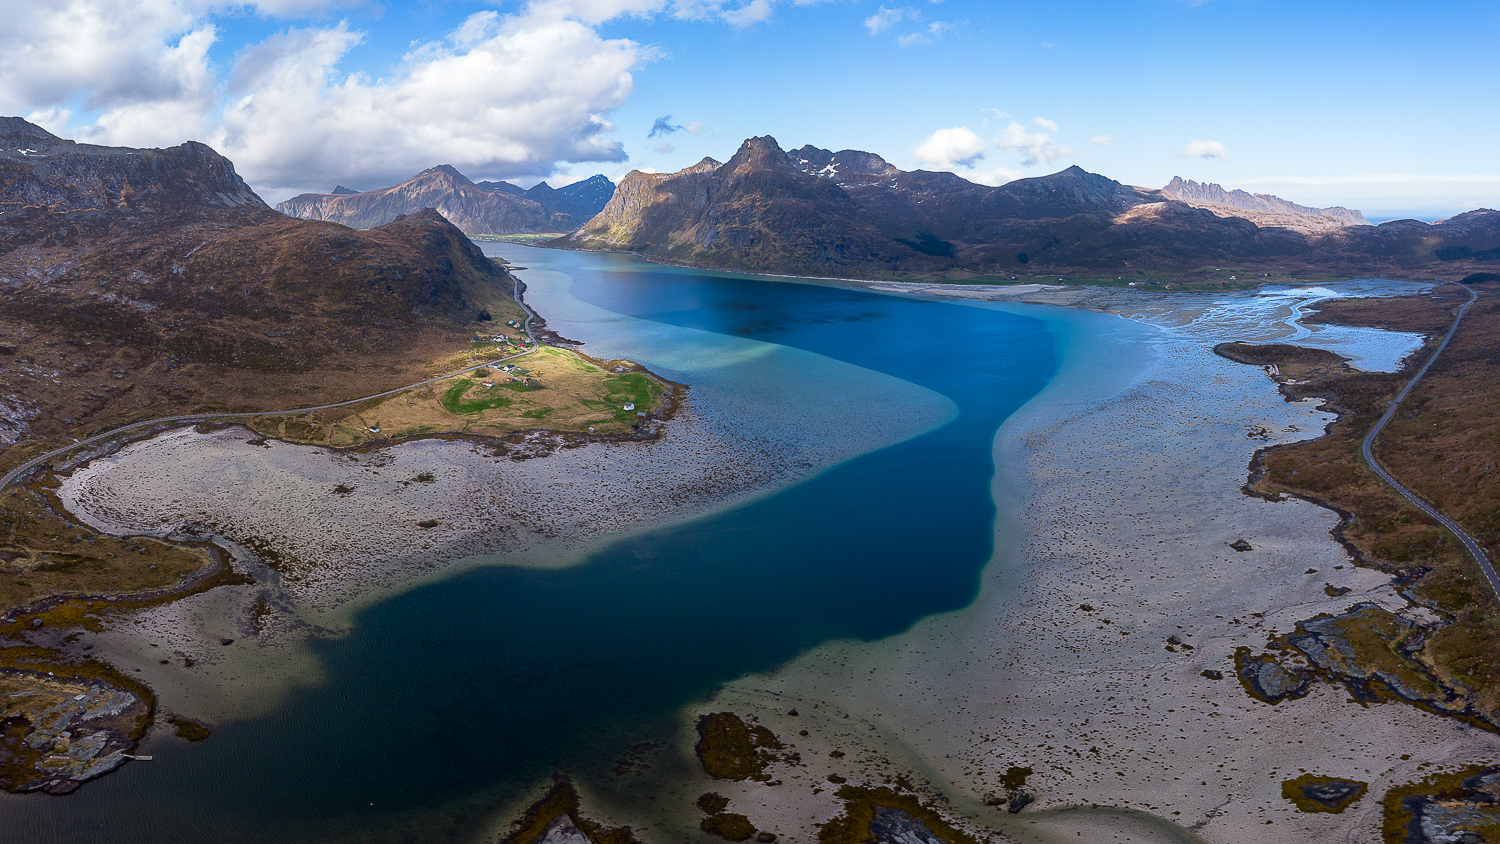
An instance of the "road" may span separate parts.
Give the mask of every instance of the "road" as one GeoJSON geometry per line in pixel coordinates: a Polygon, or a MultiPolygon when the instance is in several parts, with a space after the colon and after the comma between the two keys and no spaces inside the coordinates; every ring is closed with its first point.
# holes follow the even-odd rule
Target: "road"
{"type": "Polygon", "coordinates": [[[521,284],[517,279],[513,292],[514,298],[527,314],[522,327],[532,346],[530,350],[472,366],[383,392],[344,401],[317,406],[283,410],[234,413],[196,414],[157,418],[124,425],[53,450],[32,459],[0,477],[0,493],[8,488],[17,480],[36,467],[72,451],[116,437],[131,431],[168,423],[219,421],[275,416],[304,414],[328,409],[348,406],[393,395],[477,369],[491,366],[532,353],[539,347],[531,329],[535,314],[521,299],[521,284]]]}
{"type": "Polygon", "coordinates": [[[1363,440],[1362,451],[1364,459],[1373,471],[1416,507],[1443,525],[1457,537],[1480,567],[1497,598],[1500,599],[1500,580],[1487,555],[1481,547],[1465,530],[1407,489],[1387,472],[1375,459],[1372,446],[1376,437],[1397,411],[1401,403],[1441,354],[1455,334],[1467,308],[1477,300],[1477,294],[1471,289],[1464,287],[1471,298],[1461,306],[1449,331],[1442,342],[1424,365],[1393,400],[1387,410],[1363,440]]]}

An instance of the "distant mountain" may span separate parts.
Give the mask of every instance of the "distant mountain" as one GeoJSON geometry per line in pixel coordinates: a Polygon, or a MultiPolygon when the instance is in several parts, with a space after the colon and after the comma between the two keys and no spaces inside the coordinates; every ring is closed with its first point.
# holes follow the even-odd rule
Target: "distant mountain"
{"type": "Polygon", "coordinates": [[[582,221],[589,220],[603,209],[615,191],[615,184],[600,174],[558,189],[551,188],[545,181],[524,192],[523,196],[542,205],[549,210],[568,214],[582,221]]]}
{"type": "Polygon", "coordinates": [[[525,196],[526,190],[516,185],[503,181],[498,182],[490,181],[484,181],[475,183],[477,187],[501,192],[516,196],[525,196]]]}
{"type": "Polygon", "coordinates": [[[615,185],[603,174],[554,190],[545,181],[527,191],[507,182],[473,182],[449,165],[438,165],[394,186],[359,193],[340,185],[329,194],[303,194],[276,205],[276,209],[290,216],[336,222],[356,228],[369,228],[427,207],[433,208],[469,235],[569,232],[599,212],[613,194],[615,185]]]}
{"type": "Polygon", "coordinates": [[[1320,234],[1351,225],[1370,225],[1361,212],[1341,207],[1315,208],[1299,205],[1268,194],[1251,194],[1242,190],[1227,191],[1217,184],[1196,182],[1175,177],[1161,191],[1163,195],[1212,211],[1222,216],[1236,216],[1248,219],[1262,227],[1279,226],[1299,231],[1305,234],[1320,234]]]}
{"type": "Polygon", "coordinates": [[[601,213],[555,245],[574,248],[630,251],[681,264],[766,272],[855,277],[1089,274],[1190,270],[1220,264],[1368,272],[1412,271],[1456,262],[1447,272],[1485,259],[1500,242],[1500,214],[1483,210],[1436,224],[1401,221],[1380,226],[1359,225],[1362,216],[1344,209],[1302,209],[1289,203],[1240,210],[1224,201],[1211,210],[1152,189],[1132,187],[1078,168],[989,188],[944,172],[902,171],[872,153],[850,150],[834,152],[808,146],[786,154],[772,137],[749,138],[725,165],[709,159],[675,174],[629,173],[601,213]],[[1327,219],[1326,229],[1308,225],[1308,220],[1327,219]],[[1251,217],[1283,223],[1258,225],[1251,217]]]}
{"type": "Polygon", "coordinates": [[[569,214],[550,211],[537,202],[501,191],[479,187],[450,165],[440,165],[424,171],[397,185],[353,194],[304,194],[278,204],[276,210],[297,218],[335,222],[354,228],[370,228],[388,223],[400,216],[415,213],[424,208],[432,208],[468,235],[564,232],[576,229],[581,221],[569,214]]]}

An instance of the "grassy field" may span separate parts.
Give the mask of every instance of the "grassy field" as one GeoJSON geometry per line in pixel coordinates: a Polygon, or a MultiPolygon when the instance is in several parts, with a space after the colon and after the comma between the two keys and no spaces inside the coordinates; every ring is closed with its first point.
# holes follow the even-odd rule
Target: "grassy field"
{"type": "Polygon", "coordinates": [[[264,417],[250,426],[264,434],[291,441],[341,447],[405,437],[450,433],[492,436],[533,429],[591,433],[602,436],[632,435],[638,412],[656,413],[663,407],[667,386],[623,361],[594,363],[565,350],[543,347],[531,354],[519,357],[497,367],[488,367],[362,405],[294,417],[264,417]]]}

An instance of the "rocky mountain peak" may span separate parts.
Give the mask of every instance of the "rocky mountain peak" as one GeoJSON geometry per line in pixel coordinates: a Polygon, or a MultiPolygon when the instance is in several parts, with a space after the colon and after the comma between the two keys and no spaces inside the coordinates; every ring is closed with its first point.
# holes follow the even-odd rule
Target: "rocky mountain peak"
{"type": "Polygon", "coordinates": [[[856,150],[845,150],[834,152],[808,145],[787,154],[793,166],[805,173],[835,180],[842,184],[871,182],[896,176],[903,172],[877,154],[856,150]]]}
{"type": "Polygon", "coordinates": [[[450,164],[441,164],[423,171],[413,178],[419,179],[423,177],[446,177],[459,185],[470,186],[474,183],[450,164]]]}
{"type": "Polygon", "coordinates": [[[58,143],[62,140],[41,128],[18,116],[0,117],[0,141],[8,145],[19,142],[44,142],[53,144],[58,143]]]}
{"type": "Polygon", "coordinates": [[[359,193],[360,192],[342,185],[337,185],[330,193],[333,195],[350,195],[359,193]]]}
{"type": "Polygon", "coordinates": [[[791,167],[791,162],[774,137],[768,135],[746,139],[736,154],[724,165],[732,172],[787,168],[791,167]]]}

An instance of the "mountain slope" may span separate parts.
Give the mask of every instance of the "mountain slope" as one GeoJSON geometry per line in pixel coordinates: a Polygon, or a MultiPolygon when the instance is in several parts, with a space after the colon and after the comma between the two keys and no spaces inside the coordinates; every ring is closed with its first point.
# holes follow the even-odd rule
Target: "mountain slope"
{"type": "MultiPolygon", "coordinates": [[[[1305,209],[1272,197],[1250,197],[1268,211],[1182,201],[1164,191],[1131,187],[1076,167],[995,187],[974,184],[948,172],[901,171],[875,154],[851,150],[832,152],[809,146],[785,154],[771,137],[748,139],[730,162],[720,167],[710,159],[676,174],[629,173],[604,212],[555,245],[587,249],[623,249],[669,261],[720,268],[815,275],[887,277],[947,277],[1076,274],[1103,276],[1199,272],[1216,265],[1284,272],[1458,272],[1500,255],[1500,214],[1483,210],[1435,224],[1401,221],[1380,226],[1359,225],[1363,217],[1346,209],[1305,209]]],[[[1217,195],[1198,185],[1194,196],[1217,195]]]]}
{"type": "Polygon", "coordinates": [[[467,234],[504,234],[570,231],[579,225],[572,215],[550,212],[535,201],[478,186],[450,165],[440,165],[424,171],[397,185],[348,195],[322,194],[303,194],[275,206],[282,213],[303,219],[322,220],[362,229],[387,224],[401,215],[414,213],[424,208],[433,208],[467,234]]]}
{"type": "Polygon", "coordinates": [[[0,369],[0,441],[23,437],[54,437],[84,427],[204,405],[286,406],[332,395],[358,395],[426,371],[426,349],[464,344],[482,312],[509,315],[512,278],[449,223],[430,209],[367,231],[289,218],[271,210],[244,184],[229,161],[202,144],[190,143],[162,151],[95,147],[59,140],[14,117],[0,123],[0,353],[21,365],[0,369]]]}

